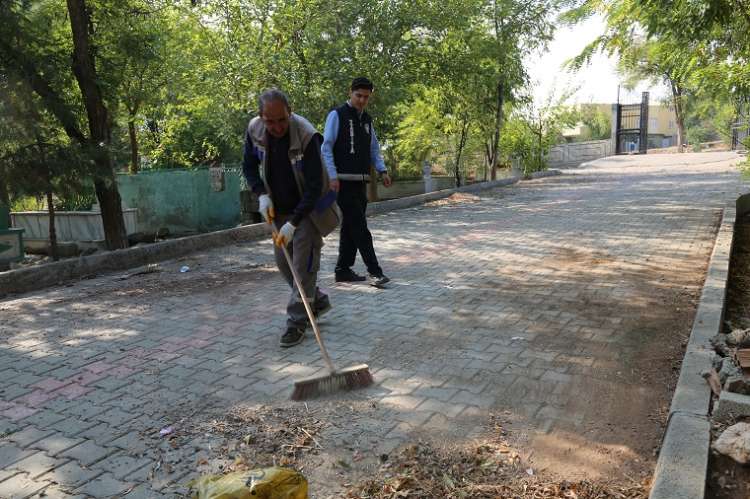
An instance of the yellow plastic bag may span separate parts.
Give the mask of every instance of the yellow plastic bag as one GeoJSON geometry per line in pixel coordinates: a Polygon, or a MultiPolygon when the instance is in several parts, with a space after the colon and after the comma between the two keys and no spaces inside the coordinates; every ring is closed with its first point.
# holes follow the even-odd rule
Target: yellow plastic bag
{"type": "Polygon", "coordinates": [[[190,485],[194,490],[193,499],[307,499],[308,484],[306,478],[300,473],[290,468],[272,467],[271,468],[257,469],[249,471],[235,472],[225,475],[207,475],[191,481],[190,485]]]}

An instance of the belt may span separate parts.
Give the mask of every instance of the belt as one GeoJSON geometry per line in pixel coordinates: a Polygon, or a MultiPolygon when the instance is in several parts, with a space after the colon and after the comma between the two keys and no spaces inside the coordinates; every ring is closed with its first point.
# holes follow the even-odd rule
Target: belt
{"type": "Polygon", "coordinates": [[[371,179],[369,174],[343,174],[339,173],[341,174],[337,174],[337,179],[345,181],[351,181],[370,182],[371,179]]]}

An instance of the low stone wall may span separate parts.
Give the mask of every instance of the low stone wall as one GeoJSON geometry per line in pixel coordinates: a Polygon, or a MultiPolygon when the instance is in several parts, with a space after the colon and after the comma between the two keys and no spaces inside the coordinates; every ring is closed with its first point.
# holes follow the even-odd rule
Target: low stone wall
{"type": "Polygon", "coordinates": [[[611,140],[601,140],[597,141],[593,141],[563,144],[551,148],[547,158],[548,164],[551,168],[577,166],[584,162],[613,155],[614,153],[611,140]]]}
{"type": "MultiPolygon", "coordinates": [[[[105,241],[105,236],[101,215],[100,211],[60,211],[55,213],[55,230],[58,242],[88,242],[105,241]]],[[[42,241],[46,244],[49,240],[49,215],[47,211],[11,212],[12,227],[24,229],[24,240],[29,241],[42,241]]],[[[137,218],[137,209],[132,208],[122,210],[127,234],[132,234],[138,231],[137,218]]]]}
{"type": "MultiPolygon", "coordinates": [[[[424,194],[426,190],[424,179],[411,179],[409,180],[398,180],[394,182],[390,188],[385,188],[381,182],[378,186],[378,198],[382,200],[392,199],[424,194]]],[[[451,188],[455,185],[455,178],[448,176],[437,176],[432,178],[432,187],[431,191],[436,191],[451,188]]]]}

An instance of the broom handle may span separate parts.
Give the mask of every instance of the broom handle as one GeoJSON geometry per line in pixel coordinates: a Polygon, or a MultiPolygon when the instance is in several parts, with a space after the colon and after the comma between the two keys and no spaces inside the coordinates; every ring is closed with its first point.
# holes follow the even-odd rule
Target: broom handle
{"type": "MultiPolygon", "coordinates": [[[[281,246],[288,265],[292,273],[294,281],[303,303],[314,332],[318,344],[322,353],[323,358],[332,374],[336,371],[324,344],[316,321],[312,310],[303,288],[301,284],[301,280],[298,275],[293,263],[292,259],[289,254],[286,246],[281,246]]],[[[277,235],[275,228],[271,222],[272,233],[275,239],[277,235]]]]}

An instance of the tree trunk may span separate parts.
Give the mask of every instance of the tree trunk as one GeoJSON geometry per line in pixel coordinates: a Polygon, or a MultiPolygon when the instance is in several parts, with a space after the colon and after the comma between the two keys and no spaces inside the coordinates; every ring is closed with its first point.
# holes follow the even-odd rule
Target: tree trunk
{"type": "Polygon", "coordinates": [[[457,152],[455,160],[455,174],[457,181],[456,187],[460,187],[460,161],[463,149],[464,149],[468,132],[468,117],[465,115],[463,119],[460,139],[458,145],[457,152]]]}
{"type": "Polygon", "coordinates": [[[542,136],[541,131],[538,136],[538,162],[536,168],[536,170],[541,170],[543,163],[543,157],[542,140],[542,136]]]}
{"type": "MultiPolygon", "coordinates": [[[[10,210],[10,202],[9,194],[8,190],[6,177],[5,168],[1,163],[0,166],[0,205],[4,205],[6,207],[10,210]]],[[[7,228],[11,226],[10,211],[8,211],[7,220],[0,221],[0,226],[6,225],[2,222],[7,222],[7,228]]]]}
{"type": "Polygon", "coordinates": [[[504,88],[503,81],[499,80],[497,87],[497,91],[496,102],[497,106],[495,128],[493,140],[492,160],[490,167],[490,176],[491,180],[496,180],[496,170],[498,162],[499,149],[500,131],[502,124],[502,109],[504,97],[503,98],[504,88]]]}
{"type": "Polygon", "coordinates": [[[67,4],[73,38],[74,51],[72,68],[79,86],[87,113],[90,133],[89,142],[95,152],[94,159],[99,171],[95,180],[95,188],[101,211],[107,249],[125,248],[128,244],[120,197],[116,184],[109,150],[110,130],[107,112],[99,86],[95,67],[92,47],[90,43],[88,30],[90,25],[89,13],[84,0],[67,0],[67,4]]]}
{"type": "Polygon", "coordinates": [[[134,174],[138,173],[139,169],[139,162],[138,141],[136,133],[135,124],[133,119],[128,120],[128,127],[130,142],[131,154],[131,158],[130,173],[134,174]]]}
{"type": "Polygon", "coordinates": [[[39,144],[40,158],[40,169],[44,172],[46,184],[46,196],[48,215],[49,256],[55,261],[59,261],[59,254],[57,242],[55,223],[55,212],[53,195],[52,172],[46,160],[43,147],[39,136],[36,137],[39,144]]]}
{"type": "Polygon", "coordinates": [[[49,253],[54,262],[59,260],[59,255],[56,235],[55,222],[55,212],[53,200],[53,194],[51,186],[49,186],[46,193],[47,204],[48,206],[49,228],[49,253]]]}
{"type": "MultiPolygon", "coordinates": [[[[496,169],[497,169],[499,150],[500,131],[502,124],[502,109],[504,97],[504,86],[503,77],[500,75],[496,89],[497,93],[496,98],[496,103],[497,107],[496,112],[495,129],[492,144],[492,152],[490,168],[490,177],[492,181],[496,180],[497,174],[496,169]]],[[[502,48],[505,44],[507,34],[504,30],[505,22],[505,16],[501,16],[498,7],[498,0],[493,0],[493,16],[495,41],[502,48]]],[[[500,68],[504,65],[501,57],[498,61],[500,68]]]]}
{"type": "Polygon", "coordinates": [[[686,140],[686,135],[684,119],[684,112],[682,100],[682,88],[670,79],[670,87],[671,85],[673,103],[675,111],[675,119],[677,127],[678,139],[677,149],[679,153],[685,152],[684,147],[686,140]]]}
{"type": "Polygon", "coordinates": [[[486,140],[484,143],[484,181],[487,182],[487,175],[489,174],[490,168],[492,164],[492,152],[490,152],[490,145],[486,140]]]}

